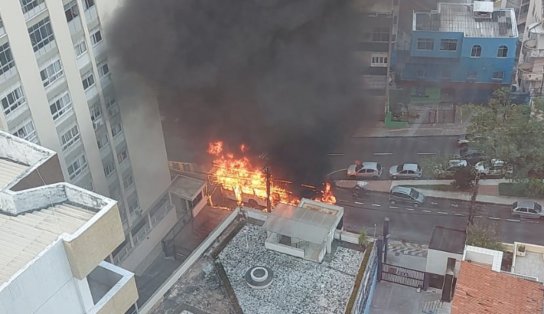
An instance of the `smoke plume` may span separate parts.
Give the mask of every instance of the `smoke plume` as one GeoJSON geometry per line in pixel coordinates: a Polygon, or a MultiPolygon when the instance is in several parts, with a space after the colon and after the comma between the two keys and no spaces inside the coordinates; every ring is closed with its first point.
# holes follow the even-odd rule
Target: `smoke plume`
{"type": "Polygon", "coordinates": [[[329,167],[327,154],[349,134],[350,129],[364,118],[361,114],[363,105],[359,75],[360,67],[353,57],[360,30],[358,21],[360,17],[352,7],[352,1],[338,0],[131,0],[119,9],[108,32],[113,58],[124,71],[138,73],[159,96],[161,108],[171,118],[177,118],[184,131],[181,135],[193,146],[184,148],[198,150],[205,154],[207,142],[221,138],[235,147],[242,142],[248,144],[254,153],[266,153],[276,177],[282,177],[305,183],[319,183],[329,167]]]}

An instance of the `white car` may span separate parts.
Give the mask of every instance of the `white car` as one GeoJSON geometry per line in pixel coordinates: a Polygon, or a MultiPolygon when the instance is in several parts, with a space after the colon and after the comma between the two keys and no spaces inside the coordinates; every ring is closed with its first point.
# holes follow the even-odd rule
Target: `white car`
{"type": "Polygon", "coordinates": [[[382,174],[382,167],[379,163],[375,162],[357,162],[351,165],[347,169],[347,176],[351,178],[366,178],[379,179],[382,174]]]}
{"type": "Polygon", "coordinates": [[[513,170],[511,166],[507,165],[504,161],[496,159],[491,159],[491,161],[481,161],[475,164],[475,170],[479,173],[480,177],[497,177],[501,178],[508,174],[512,174],[513,170]]]}
{"type": "Polygon", "coordinates": [[[392,179],[416,179],[421,177],[422,175],[422,170],[420,166],[418,164],[414,163],[403,163],[403,164],[392,166],[389,170],[389,174],[392,179]]]}
{"type": "Polygon", "coordinates": [[[526,218],[541,219],[544,214],[542,207],[539,203],[532,201],[522,200],[524,201],[518,201],[513,203],[512,208],[512,215],[517,216],[521,218],[526,218]]]}

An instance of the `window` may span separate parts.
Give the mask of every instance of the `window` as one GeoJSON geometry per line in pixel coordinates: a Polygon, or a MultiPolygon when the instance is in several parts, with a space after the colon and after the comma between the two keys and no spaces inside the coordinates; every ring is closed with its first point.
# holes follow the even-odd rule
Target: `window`
{"type": "Polygon", "coordinates": [[[417,49],[420,50],[433,50],[434,48],[434,43],[433,39],[427,38],[418,38],[417,41],[417,49]]]}
{"type": "Polygon", "coordinates": [[[471,57],[480,57],[481,55],[482,47],[479,45],[474,45],[471,50],[471,57]]]}
{"type": "Polygon", "coordinates": [[[22,105],[25,104],[25,99],[22,90],[20,86],[18,86],[2,98],[0,101],[2,105],[2,108],[6,116],[22,105]]]}
{"type": "Polygon", "coordinates": [[[373,55],[371,58],[371,67],[387,67],[388,59],[389,58],[385,55],[373,55]]]}
{"type": "Polygon", "coordinates": [[[137,195],[134,194],[130,196],[128,200],[129,211],[132,212],[140,207],[139,206],[137,195]]]}
{"type": "Polygon", "coordinates": [[[68,172],[70,180],[74,179],[83,172],[83,170],[87,167],[87,163],[84,155],[82,155],[79,157],[72,163],[68,166],[68,172]]]}
{"type": "Polygon", "coordinates": [[[77,6],[77,2],[74,0],[64,6],[67,22],[73,21],[72,20],[79,15],[79,11],[77,6]]]}
{"type": "Polygon", "coordinates": [[[97,30],[90,35],[92,44],[95,45],[99,43],[102,39],[101,33],[100,30],[97,30]]]}
{"type": "Polygon", "coordinates": [[[128,153],[126,147],[123,147],[120,152],[119,151],[117,155],[118,161],[119,165],[120,164],[128,158],[128,153]]]}
{"type": "Polygon", "coordinates": [[[508,51],[508,47],[503,45],[498,48],[497,57],[503,57],[501,58],[507,57],[508,51]]]}
{"type": "Polygon", "coordinates": [[[79,131],[77,125],[75,125],[71,128],[61,136],[61,142],[63,151],[64,150],[68,149],[69,147],[80,139],[80,136],[79,131]]]}
{"type": "Polygon", "coordinates": [[[91,105],[89,109],[90,110],[91,118],[94,127],[97,128],[98,121],[101,117],[101,111],[100,104],[98,103],[94,103],[96,104],[91,105]]]}
{"type": "Polygon", "coordinates": [[[83,77],[82,82],[84,90],[86,90],[94,85],[94,78],[92,73],[90,72],[89,72],[83,75],[83,77]]]}
{"type": "Polygon", "coordinates": [[[457,40],[453,39],[442,39],[440,43],[440,50],[447,51],[456,51],[457,49],[457,40]]]}
{"type": "Polygon", "coordinates": [[[123,180],[124,188],[127,188],[133,185],[134,182],[133,175],[130,173],[124,177],[123,180]]]}
{"type": "Polygon", "coordinates": [[[23,13],[26,13],[39,5],[45,1],[41,0],[20,0],[21,8],[22,6],[23,13]]]}
{"type": "Polygon", "coordinates": [[[496,71],[498,72],[493,72],[492,79],[495,80],[502,81],[504,77],[504,72],[500,71],[496,71]]]}
{"type": "MultiPolygon", "coordinates": [[[[107,147],[108,142],[108,138],[107,138],[106,134],[99,134],[101,135],[97,135],[97,144],[99,149],[103,149],[101,148],[107,147]]],[[[105,132],[100,132],[103,133],[105,132]]]]}
{"type": "Polygon", "coordinates": [[[108,162],[104,167],[104,172],[106,176],[107,177],[111,176],[114,172],[115,171],[115,167],[113,162],[108,162]]]}
{"type": "Polygon", "coordinates": [[[81,55],[87,51],[87,47],[85,41],[81,41],[75,45],[74,44],[74,48],[76,56],[77,57],[81,56],[81,55]]]}
{"type": "Polygon", "coordinates": [[[109,72],[109,68],[107,63],[105,61],[97,66],[98,68],[98,72],[100,77],[102,77],[108,74],[109,72]]]}
{"type": "Polygon", "coordinates": [[[0,75],[4,74],[5,73],[15,65],[14,63],[13,56],[12,56],[10,48],[9,43],[6,43],[0,46],[0,75]]]}
{"type": "Polygon", "coordinates": [[[389,28],[385,27],[377,27],[379,28],[374,28],[372,34],[372,41],[377,42],[388,42],[389,40],[389,35],[390,33],[389,28]]]}
{"type": "Polygon", "coordinates": [[[13,134],[13,135],[26,140],[34,143],[38,143],[38,139],[35,130],[34,126],[32,121],[27,121],[24,125],[17,129],[13,134]]]}
{"type": "Polygon", "coordinates": [[[40,71],[41,78],[43,83],[44,87],[46,87],[51,84],[63,75],[63,71],[60,59],[57,59],[48,65],[40,71]]]}
{"type": "Polygon", "coordinates": [[[35,52],[42,48],[50,42],[54,40],[54,35],[50,23],[49,17],[46,18],[37,23],[29,28],[28,30],[33,48],[35,52]]]}
{"type": "Polygon", "coordinates": [[[114,123],[116,124],[112,124],[111,129],[112,135],[115,136],[121,132],[122,130],[121,124],[119,123],[114,123]]]}
{"type": "Polygon", "coordinates": [[[90,7],[94,6],[94,0],[84,0],[85,11],[86,10],[90,8],[90,7]]]}
{"type": "Polygon", "coordinates": [[[50,105],[50,110],[54,120],[55,120],[62,116],[71,109],[71,99],[67,91],[64,94],[56,98],[50,105]]]}

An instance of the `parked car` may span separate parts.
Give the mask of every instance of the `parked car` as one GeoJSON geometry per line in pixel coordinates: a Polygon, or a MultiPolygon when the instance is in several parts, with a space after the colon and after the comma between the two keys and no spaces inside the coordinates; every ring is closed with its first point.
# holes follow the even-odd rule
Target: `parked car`
{"type": "Polygon", "coordinates": [[[417,190],[411,187],[394,186],[390,191],[389,200],[390,204],[402,203],[412,205],[417,207],[423,204],[425,200],[425,196],[417,190]]]}
{"type": "Polygon", "coordinates": [[[449,160],[446,168],[445,169],[441,168],[436,168],[434,171],[434,175],[438,178],[443,179],[447,179],[452,178],[459,169],[469,166],[466,160],[461,160],[457,159],[455,160],[449,160]]]}
{"type": "Polygon", "coordinates": [[[512,210],[512,215],[517,216],[521,218],[530,218],[537,219],[541,218],[544,214],[542,210],[542,206],[538,203],[533,201],[522,200],[524,201],[518,201],[513,203],[512,210]]]}
{"type": "Polygon", "coordinates": [[[382,174],[382,165],[377,162],[357,162],[351,165],[347,169],[347,176],[351,178],[362,178],[369,179],[367,178],[378,179],[382,174]]]}
{"type": "Polygon", "coordinates": [[[470,143],[478,142],[486,139],[486,137],[480,136],[476,136],[472,134],[468,133],[468,134],[461,135],[458,139],[457,144],[461,149],[468,147],[470,143]]]}
{"type": "Polygon", "coordinates": [[[479,173],[480,177],[491,177],[502,178],[508,174],[512,174],[513,170],[512,166],[508,165],[504,161],[496,159],[492,159],[489,161],[481,161],[475,164],[475,170],[479,173]]]}
{"type": "Polygon", "coordinates": [[[486,155],[478,150],[469,149],[467,150],[461,150],[460,155],[461,159],[463,159],[467,161],[469,165],[475,165],[479,162],[488,159],[486,155]]]}
{"type": "Polygon", "coordinates": [[[392,179],[399,179],[397,178],[406,179],[416,179],[421,177],[422,175],[422,170],[420,166],[418,164],[414,163],[403,163],[403,164],[392,166],[389,170],[389,174],[392,179]]]}

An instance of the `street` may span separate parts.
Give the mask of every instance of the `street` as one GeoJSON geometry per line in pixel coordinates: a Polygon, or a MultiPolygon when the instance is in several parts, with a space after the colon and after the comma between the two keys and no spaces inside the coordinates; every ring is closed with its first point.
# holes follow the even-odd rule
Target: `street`
{"type": "MultiPolygon", "coordinates": [[[[389,217],[391,234],[392,238],[409,242],[424,244],[429,242],[434,226],[439,225],[459,229],[466,229],[469,202],[467,201],[427,198],[426,204],[418,208],[401,204],[389,205],[388,193],[366,192],[354,200],[351,191],[338,189],[335,191],[338,205],[344,207],[344,228],[349,231],[358,233],[363,227],[368,235],[381,234],[382,225],[385,217],[389,217]]],[[[495,224],[503,242],[519,241],[537,244],[544,244],[544,239],[540,236],[543,222],[538,220],[521,219],[512,217],[510,211],[510,207],[505,205],[488,204],[478,203],[475,219],[495,224]]]]}
{"type": "Polygon", "coordinates": [[[451,156],[458,153],[457,142],[458,136],[429,136],[425,137],[397,137],[375,138],[350,138],[339,146],[335,151],[329,153],[331,164],[330,174],[337,172],[344,176],[346,172],[338,171],[346,168],[356,160],[365,161],[375,161],[380,163],[384,169],[382,176],[383,179],[387,178],[389,167],[395,165],[406,162],[418,162],[423,158],[431,156],[451,156]]]}

